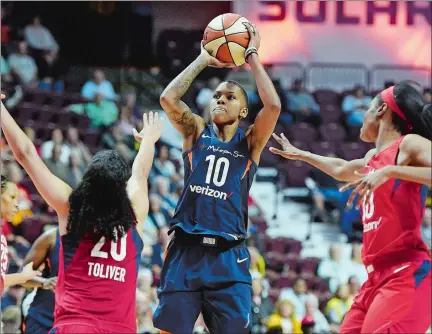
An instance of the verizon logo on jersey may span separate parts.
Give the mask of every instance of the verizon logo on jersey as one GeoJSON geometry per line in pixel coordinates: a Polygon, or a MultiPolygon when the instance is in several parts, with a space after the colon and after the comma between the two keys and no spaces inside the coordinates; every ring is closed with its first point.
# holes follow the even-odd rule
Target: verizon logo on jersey
{"type": "Polygon", "coordinates": [[[230,198],[232,194],[233,193],[228,194],[224,192],[212,189],[208,186],[206,187],[195,185],[190,185],[189,187],[191,192],[204,195],[215,198],[226,200],[230,198]]]}

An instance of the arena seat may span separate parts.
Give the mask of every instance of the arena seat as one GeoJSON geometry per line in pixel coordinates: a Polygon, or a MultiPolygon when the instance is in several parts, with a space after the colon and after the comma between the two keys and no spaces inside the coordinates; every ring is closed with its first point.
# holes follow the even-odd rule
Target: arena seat
{"type": "Polygon", "coordinates": [[[303,274],[306,273],[310,273],[315,275],[317,271],[320,260],[319,258],[315,258],[309,257],[311,258],[305,258],[301,260],[299,264],[300,268],[300,272],[303,274]]]}
{"type": "Polygon", "coordinates": [[[305,143],[308,144],[312,143],[316,138],[317,137],[317,133],[316,131],[310,124],[302,122],[303,123],[293,124],[290,128],[288,134],[288,138],[289,138],[293,141],[300,141],[305,143]]]}
{"type": "Polygon", "coordinates": [[[326,141],[333,143],[340,143],[344,141],[346,137],[346,130],[340,124],[336,123],[328,123],[330,124],[325,124],[321,125],[319,130],[320,132],[321,138],[326,141]]]}
{"type": "Polygon", "coordinates": [[[363,158],[366,152],[366,147],[357,142],[346,142],[341,144],[340,151],[340,155],[346,160],[352,160],[356,159],[363,158]]]}
{"type": "Polygon", "coordinates": [[[331,90],[325,89],[319,89],[312,95],[314,95],[316,100],[318,104],[322,104],[339,105],[340,101],[340,95],[336,92],[331,90]]]}
{"type": "Polygon", "coordinates": [[[322,155],[327,156],[331,155],[336,153],[336,148],[334,143],[330,143],[326,141],[318,141],[313,143],[312,142],[311,149],[313,153],[322,155]]]}
{"type": "Polygon", "coordinates": [[[305,185],[304,181],[309,175],[311,168],[311,166],[305,163],[300,161],[296,161],[286,160],[277,167],[284,170],[285,185],[295,187],[304,187],[305,185]]]}
{"type": "Polygon", "coordinates": [[[335,104],[324,104],[320,106],[320,111],[322,118],[324,124],[329,123],[335,122],[339,122],[342,116],[342,114],[341,110],[339,106],[335,104]]]}

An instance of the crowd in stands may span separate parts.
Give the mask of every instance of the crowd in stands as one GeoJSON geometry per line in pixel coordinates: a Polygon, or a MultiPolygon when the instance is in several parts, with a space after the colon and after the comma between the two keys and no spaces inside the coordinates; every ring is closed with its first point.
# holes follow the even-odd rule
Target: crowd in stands
{"type": "MultiPolygon", "coordinates": [[[[2,90],[8,93],[6,104],[35,145],[41,157],[52,172],[72,187],[79,183],[92,156],[98,149],[117,149],[128,163],[132,163],[138,147],[132,136],[132,128],[140,126],[143,112],[148,106],[138,104],[134,90],[117,91],[101,70],[96,70],[88,81],[82,83],[80,91],[70,90],[63,79],[68,69],[63,65],[60,53],[61,47],[47,27],[43,26],[38,16],[20,33],[12,34],[12,27],[2,27],[2,45],[1,72],[2,90]]],[[[352,243],[352,256],[348,259],[341,254],[341,247],[335,244],[330,249],[328,256],[321,259],[300,257],[302,242],[287,238],[270,239],[265,233],[267,224],[262,210],[251,197],[249,203],[249,246],[253,282],[252,333],[323,333],[336,332],[361,285],[368,278],[360,256],[361,244],[352,243]]],[[[278,86],[283,108],[278,130],[284,131],[295,144],[306,149],[316,148],[331,155],[357,150],[364,153],[363,147],[352,134],[361,124],[364,113],[373,97],[360,86],[342,94],[331,92],[323,95],[306,91],[301,79],[293,78],[293,87],[287,91],[278,86]],[[328,131],[343,131],[344,137],[330,137],[328,131]],[[351,150],[344,150],[345,139],[349,141],[351,150]]],[[[162,142],[158,146],[150,179],[150,207],[144,231],[144,246],[138,275],[137,298],[137,319],[140,333],[157,333],[152,324],[152,315],[158,303],[156,291],[164,258],[163,253],[169,241],[168,226],[183,188],[183,164],[179,150],[162,142]]],[[[19,211],[12,221],[2,224],[3,233],[7,236],[10,258],[9,273],[18,271],[32,243],[45,230],[56,226],[56,215],[37,193],[36,189],[15,160],[3,137],[1,143],[2,173],[19,186],[19,211]]],[[[338,184],[322,173],[308,169],[297,180],[287,179],[287,186],[304,186],[306,176],[313,181],[311,199],[317,217],[324,222],[338,222],[345,233],[352,238],[354,225],[360,221],[358,210],[345,210],[346,197],[337,191],[338,184]],[[336,216],[331,215],[330,210],[338,211],[336,216]]],[[[19,324],[31,301],[32,293],[21,287],[10,287],[3,296],[1,306],[5,328],[12,333],[19,333],[19,324]]],[[[208,120],[207,106],[221,78],[214,77],[206,82],[196,82],[187,102],[208,120]]],[[[250,106],[249,120],[253,120],[261,104],[255,89],[247,89],[250,106]]],[[[422,231],[425,241],[431,246],[431,210],[429,206],[422,231]]],[[[195,333],[207,332],[201,315],[196,324],[195,333]]],[[[431,89],[424,89],[425,99],[431,100],[431,89]]],[[[232,72],[228,78],[233,80],[241,72],[232,72]]],[[[305,165],[290,165],[295,171],[305,165]]]]}

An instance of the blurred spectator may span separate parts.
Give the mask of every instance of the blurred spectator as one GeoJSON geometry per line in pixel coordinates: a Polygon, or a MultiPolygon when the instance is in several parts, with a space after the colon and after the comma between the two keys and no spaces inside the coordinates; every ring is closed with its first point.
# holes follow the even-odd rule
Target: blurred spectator
{"type": "Polygon", "coordinates": [[[36,87],[37,83],[37,72],[38,70],[35,62],[33,58],[27,54],[28,50],[27,44],[24,40],[18,43],[18,52],[11,54],[8,59],[8,64],[11,70],[13,75],[15,75],[18,80],[23,86],[32,88],[36,87]]]}
{"type": "Polygon", "coordinates": [[[164,260],[164,253],[168,245],[170,238],[168,234],[169,230],[167,226],[164,226],[159,229],[158,234],[158,241],[152,247],[152,254],[151,258],[152,270],[155,275],[159,278],[162,268],[164,260]]]}
{"type": "Polygon", "coordinates": [[[154,188],[156,192],[160,197],[162,200],[162,207],[169,211],[171,216],[173,214],[177,204],[177,198],[170,193],[170,184],[169,180],[165,177],[161,176],[157,176],[154,180],[154,188]]]}
{"type": "Polygon", "coordinates": [[[293,83],[292,89],[286,93],[287,102],[289,111],[294,114],[294,118],[296,122],[303,122],[303,121],[316,124],[319,124],[321,118],[320,114],[320,109],[313,96],[308,92],[307,92],[303,86],[303,83],[301,79],[295,79],[293,83]]]}
{"type": "MultiPolygon", "coordinates": [[[[25,294],[25,290],[26,289],[21,286],[17,285],[14,286],[10,286],[6,291],[5,289],[4,293],[1,298],[1,309],[4,313],[8,307],[13,306],[20,306],[23,300],[25,294]]],[[[2,320],[3,322],[3,317],[2,320]]]]}
{"type": "Polygon", "coordinates": [[[70,146],[64,142],[63,134],[61,129],[56,128],[52,131],[51,140],[44,142],[41,146],[41,157],[46,160],[52,158],[54,150],[53,149],[55,145],[59,145],[61,148],[61,154],[59,158],[60,162],[66,165],[69,164],[69,160],[71,152],[70,146]]]}
{"type": "Polygon", "coordinates": [[[346,313],[351,306],[351,302],[349,298],[349,290],[347,284],[342,284],[338,286],[334,295],[327,304],[326,309],[326,313],[329,320],[330,325],[333,332],[338,332],[343,319],[346,313]]]}
{"type": "Polygon", "coordinates": [[[319,308],[319,301],[317,297],[313,294],[308,294],[306,298],[306,303],[305,301],[306,309],[306,314],[302,321],[302,324],[310,321],[304,321],[308,318],[313,320],[313,324],[312,333],[327,333],[331,330],[328,322],[326,318],[319,308]]]}
{"type": "Polygon", "coordinates": [[[154,328],[152,320],[153,312],[151,309],[151,301],[150,297],[148,293],[141,292],[140,290],[137,290],[136,297],[136,303],[137,321],[138,333],[158,333],[159,331],[154,328]]]}
{"type": "Polygon", "coordinates": [[[161,145],[158,150],[157,157],[154,159],[153,168],[158,176],[159,175],[169,178],[173,178],[176,174],[176,169],[174,165],[169,159],[169,148],[165,145],[161,145]]]}
{"type": "Polygon", "coordinates": [[[1,332],[4,333],[11,333],[9,334],[17,333],[21,333],[20,327],[22,318],[21,313],[20,307],[18,306],[8,306],[3,312],[1,320],[4,326],[1,332]]]}
{"type": "Polygon", "coordinates": [[[258,272],[263,278],[265,275],[265,260],[263,256],[261,255],[256,247],[249,246],[248,249],[250,256],[250,271],[254,271],[258,272]]]}
{"type": "Polygon", "coordinates": [[[145,227],[143,235],[144,245],[154,245],[158,239],[159,229],[168,226],[169,219],[169,215],[167,211],[161,207],[161,200],[159,196],[155,194],[151,194],[149,197],[149,212],[146,219],[145,227]]]}
{"type": "Polygon", "coordinates": [[[307,286],[306,281],[302,278],[297,278],[293,284],[293,288],[285,288],[281,290],[279,300],[288,300],[292,302],[295,308],[297,316],[302,319],[306,314],[306,306],[307,290],[307,286]]]}
{"type": "Polygon", "coordinates": [[[135,151],[130,148],[132,144],[133,136],[126,136],[122,135],[121,130],[118,124],[117,125],[112,126],[109,131],[104,133],[102,137],[101,143],[103,148],[108,149],[115,149],[121,153],[122,157],[128,162],[132,160],[135,155],[135,151]]]}
{"type": "Polygon", "coordinates": [[[322,260],[318,268],[318,276],[325,279],[329,280],[329,286],[331,292],[335,292],[337,288],[341,283],[347,283],[349,273],[347,271],[347,266],[342,262],[341,251],[341,246],[334,244],[330,246],[329,253],[329,257],[322,260]]]}
{"type": "Polygon", "coordinates": [[[63,78],[65,74],[66,70],[65,66],[61,62],[56,51],[49,51],[44,53],[43,57],[41,59],[38,63],[39,77],[40,79],[38,87],[43,90],[53,90],[58,93],[62,93],[64,90],[64,83],[63,78]]]}
{"type": "Polygon", "coordinates": [[[72,150],[72,151],[70,155],[69,170],[68,168],[67,183],[73,188],[75,188],[80,182],[83,176],[85,169],[85,165],[81,158],[81,156],[76,150],[72,150]]]}
{"type": "Polygon", "coordinates": [[[348,280],[349,295],[350,303],[352,304],[361,287],[359,279],[355,276],[351,276],[348,280]]]}
{"type": "Polygon", "coordinates": [[[349,276],[354,276],[358,278],[359,280],[360,285],[364,284],[368,278],[368,275],[364,265],[362,261],[361,253],[362,247],[362,245],[358,243],[353,243],[352,246],[352,251],[351,258],[348,262],[348,264],[349,268],[347,268],[347,272],[349,276]]]}
{"type": "Polygon", "coordinates": [[[221,82],[221,80],[217,77],[212,77],[208,82],[208,86],[201,89],[198,94],[196,98],[196,103],[201,112],[201,113],[206,112],[210,102],[213,98],[214,92],[221,82]]]}
{"type": "Polygon", "coordinates": [[[25,218],[33,216],[32,207],[32,203],[30,199],[30,195],[27,189],[22,186],[23,176],[23,171],[17,163],[14,162],[7,165],[8,176],[9,180],[17,185],[18,191],[18,210],[11,222],[13,226],[17,226],[21,224],[25,218]]]}
{"type": "Polygon", "coordinates": [[[67,131],[67,146],[70,148],[71,152],[74,151],[78,154],[79,154],[80,159],[84,162],[84,167],[91,161],[92,157],[92,156],[87,146],[80,140],[79,135],[78,129],[74,127],[70,127],[67,131]]]}
{"type": "Polygon", "coordinates": [[[57,52],[59,49],[59,47],[51,32],[44,26],[41,23],[40,16],[33,17],[32,23],[26,26],[24,30],[24,34],[26,42],[28,43],[30,47],[39,51],[52,51],[57,52]]]}
{"type": "Polygon", "coordinates": [[[119,113],[117,106],[114,102],[108,100],[104,100],[104,96],[100,93],[96,93],[94,97],[96,102],[90,102],[83,104],[74,104],[68,107],[67,109],[78,114],[87,114],[90,120],[90,127],[95,128],[104,127],[108,127],[117,121],[119,113]]]}
{"type": "Polygon", "coordinates": [[[2,4],[2,8],[0,8],[1,18],[1,44],[3,45],[7,45],[9,42],[9,34],[10,30],[8,25],[6,23],[6,19],[5,21],[6,15],[6,11],[3,5],[2,4]]]}
{"type": "Polygon", "coordinates": [[[268,318],[272,312],[273,308],[273,304],[269,298],[263,296],[263,283],[261,275],[252,275],[252,282],[252,328],[251,333],[256,334],[265,333],[266,325],[268,318]]]}
{"type": "Polygon", "coordinates": [[[425,88],[423,91],[423,97],[426,103],[432,103],[432,96],[431,89],[429,88],[425,88]]]}
{"type": "Polygon", "coordinates": [[[129,136],[133,133],[132,131],[135,126],[134,125],[133,119],[130,112],[130,109],[124,106],[120,108],[120,112],[119,121],[116,123],[120,130],[123,136],[129,136]]]}
{"type": "Polygon", "coordinates": [[[295,308],[292,302],[288,300],[284,299],[277,302],[275,306],[275,311],[269,318],[267,323],[267,327],[269,330],[277,328],[281,328],[283,334],[296,333],[302,333],[301,328],[301,323],[296,316],[295,308]]]}
{"type": "MultiPolygon", "coordinates": [[[[343,195],[339,190],[340,183],[332,177],[318,169],[313,169],[311,173],[311,178],[314,182],[312,189],[312,198],[316,209],[316,213],[324,222],[329,223],[330,221],[328,213],[326,207],[326,203],[333,203],[335,207],[345,206],[341,203],[343,195]]],[[[333,154],[328,154],[329,157],[337,157],[333,154]]]]}
{"type": "Polygon", "coordinates": [[[104,72],[101,70],[95,70],[93,75],[93,79],[86,82],[83,87],[81,91],[81,95],[85,98],[89,100],[93,100],[97,98],[97,95],[100,95],[103,100],[116,100],[117,96],[111,83],[107,80],[106,80],[104,72]]]}
{"type": "Polygon", "coordinates": [[[347,124],[354,126],[361,126],[363,122],[363,118],[365,113],[368,108],[369,104],[373,99],[369,96],[365,95],[365,91],[364,87],[360,86],[356,86],[354,89],[354,94],[346,95],[342,103],[342,108],[343,112],[347,114],[347,124]]]}
{"type": "Polygon", "coordinates": [[[10,73],[9,67],[5,59],[1,55],[1,79],[2,83],[9,82],[11,82],[13,79],[10,73]]]}
{"type": "Polygon", "coordinates": [[[122,109],[127,109],[128,111],[128,116],[129,114],[132,118],[132,123],[138,123],[138,124],[142,123],[143,111],[141,107],[136,103],[136,93],[133,91],[129,91],[124,94],[123,99],[122,109]]]}
{"type": "Polygon", "coordinates": [[[52,150],[52,156],[49,158],[44,160],[44,162],[50,171],[56,176],[65,182],[67,182],[68,178],[68,164],[61,162],[60,158],[62,154],[63,146],[59,144],[55,144],[52,150]]]}
{"type": "Polygon", "coordinates": [[[432,209],[431,207],[427,207],[425,211],[425,212],[421,228],[422,238],[425,243],[429,249],[430,250],[432,250],[432,209]]]}

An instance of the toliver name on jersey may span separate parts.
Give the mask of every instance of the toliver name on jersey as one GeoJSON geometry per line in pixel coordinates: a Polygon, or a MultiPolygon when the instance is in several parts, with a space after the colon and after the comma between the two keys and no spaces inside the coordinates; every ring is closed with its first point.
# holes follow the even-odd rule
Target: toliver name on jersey
{"type": "Polygon", "coordinates": [[[92,262],[88,262],[89,268],[88,272],[88,276],[92,276],[102,278],[109,279],[121,282],[125,282],[126,269],[116,266],[106,265],[92,262]]]}

